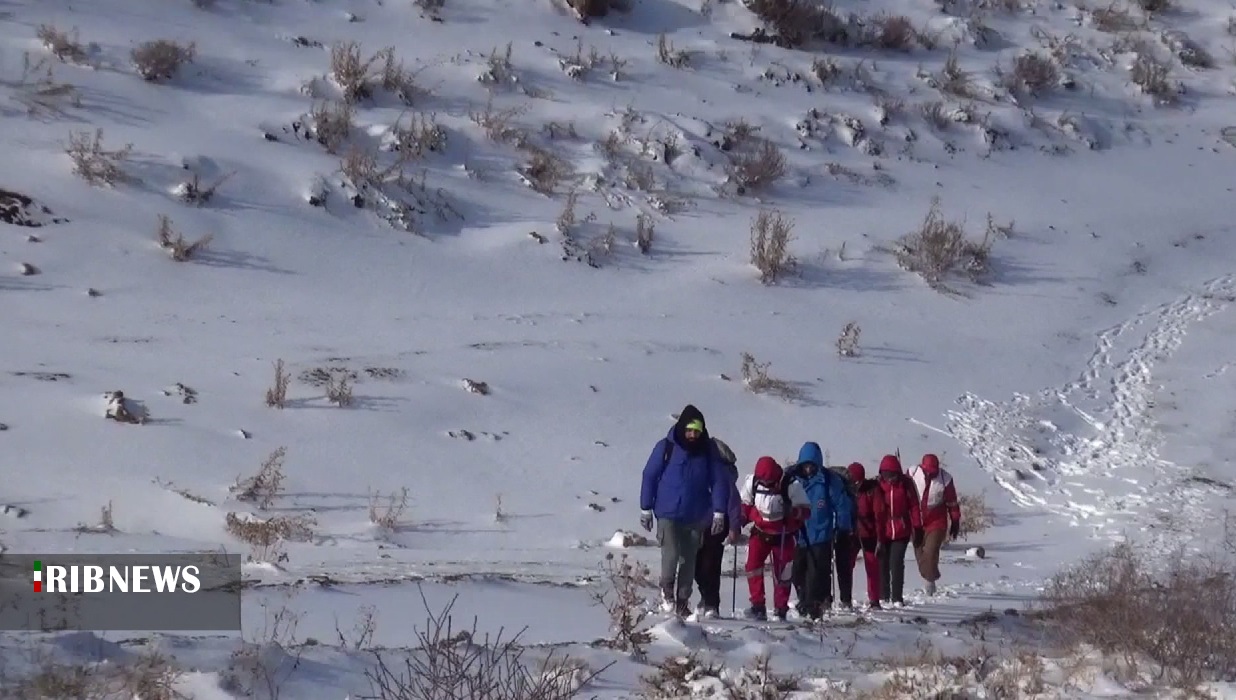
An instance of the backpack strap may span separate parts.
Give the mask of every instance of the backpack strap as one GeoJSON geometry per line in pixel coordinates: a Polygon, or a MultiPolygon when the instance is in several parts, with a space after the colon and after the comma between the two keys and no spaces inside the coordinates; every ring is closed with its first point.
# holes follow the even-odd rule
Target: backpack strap
{"type": "Polygon", "coordinates": [[[675,445],[669,438],[662,438],[662,468],[664,469],[668,464],[672,456],[675,445]]]}

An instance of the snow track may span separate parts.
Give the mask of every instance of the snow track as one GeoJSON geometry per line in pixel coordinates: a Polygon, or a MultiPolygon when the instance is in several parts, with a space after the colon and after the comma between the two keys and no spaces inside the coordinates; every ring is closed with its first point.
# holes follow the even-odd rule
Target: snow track
{"type": "Polygon", "coordinates": [[[1230,306],[1236,293],[1236,275],[1227,275],[1208,281],[1201,290],[1142,313],[1098,334],[1096,349],[1079,378],[1062,386],[996,403],[968,393],[958,399],[961,408],[949,412],[946,430],[1023,506],[1043,508],[1070,518],[1075,525],[1091,525],[1095,533],[1118,537],[1129,527],[1147,528],[1157,552],[1176,548],[1183,534],[1195,530],[1207,516],[1204,487],[1188,479],[1187,470],[1160,455],[1163,438],[1154,417],[1156,386],[1153,371],[1179,348],[1191,326],[1230,306]]]}

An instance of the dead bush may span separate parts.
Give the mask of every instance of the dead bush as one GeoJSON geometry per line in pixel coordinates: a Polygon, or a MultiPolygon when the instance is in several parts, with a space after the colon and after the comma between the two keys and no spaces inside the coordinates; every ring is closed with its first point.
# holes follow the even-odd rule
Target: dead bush
{"type": "Polygon", "coordinates": [[[592,592],[593,599],[607,610],[610,620],[610,637],[598,643],[602,646],[627,652],[636,660],[646,659],[647,647],[653,640],[645,621],[649,614],[644,607],[645,590],[653,586],[650,580],[650,571],[646,565],[636,562],[625,553],[616,558],[609,552],[601,568],[608,588],[592,592]]]}
{"type": "Polygon", "coordinates": [[[986,502],[984,493],[973,494],[969,493],[959,495],[959,502],[961,513],[961,525],[959,529],[959,538],[966,539],[971,535],[986,531],[995,524],[995,513],[986,502]]]}
{"type": "Polygon", "coordinates": [[[1018,92],[1023,91],[1032,95],[1037,95],[1050,90],[1058,85],[1060,78],[1060,72],[1055,62],[1051,57],[1035,52],[1029,52],[1016,57],[1013,62],[1011,78],[1012,84],[1010,88],[1018,92]]]}
{"type": "Polygon", "coordinates": [[[212,200],[218,189],[222,184],[235,175],[235,173],[230,173],[216,179],[213,183],[203,186],[199,173],[194,173],[192,179],[182,184],[178,189],[180,198],[183,202],[197,206],[202,206],[212,200]]]}
{"type": "Polygon", "coordinates": [[[528,154],[528,159],[516,169],[525,184],[536,192],[547,195],[552,195],[560,183],[573,176],[573,169],[569,163],[553,152],[543,148],[529,144],[524,146],[523,150],[528,154]]]}
{"type": "Polygon", "coordinates": [[[333,155],[349,140],[354,126],[354,109],[351,104],[341,101],[328,100],[314,106],[309,115],[309,136],[325,148],[326,152],[333,155]]]}
{"type": "Polygon", "coordinates": [[[12,700],[43,700],[47,698],[76,698],[92,700],[102,700],[114,698],[141,698],[145,700],[184,700],[185,696],[175,687],[185,673],[170,658],[157,653],[147,653],[131,659],[71,664],[58,663],[49,658],[40,660],[33,673],[19,680],[0,683],[0,693],[12,700]]]}
{"type": "Polygon", "coordinates": [[[173,78],[183,65],[194,60],[196,50],[194,42],[184,45],[165,39],[159,39],[141,44],[131,52],[131,59],[136,70],[143,79],[150,82],[158,82],[173,78]]]}
{"type": "Polygon", "coordinates": [[[1135,0],[1136,4],[1149,18],[1167,11],[1172,8],[1172,0],[1135,0]]]}
{"type": "Polygon", "coordinates": [[[841,333],[836,342],[838,354],[842,357],[856,357],[860,355],[859,346],[859,340],[861,333],[861,329],[857,322],[851,321],[845,325],[841,333]]]}
{"type": "Polygon", "coordinates": [[[452,611],[457,598],[453,598],[438,614],[433,613],[421,591],[422,603],[428,616],[425,628],[415,630],[414,652],[403,659],[401,670],[388,664],[382,652],[375,652],[375,664],[365,672],[373,692],[369,700],[422,700],[428,698],[484,698],[488,700],[569,700],[613,664],[594,671],[577,659],[550,652],[542,662],[533,664],[524,659],[526,647],[521,643],[523,630],[507,639],[501,630],[493,637],[478,632],[475,617],[470,629],[454,629],[452,611]]]}
{"type": "Polygon", "coordinates": [[[228,533],[249,545],[251,549],[250,559],[254,561],[272,562],[283,557],[280,550],[283,542],[302,542],[311,540],[316,522],[309,514],[279,515],[266,519],[262,519],[246,514],[246,518],[234,512],[229,512],[225,517],[225,527],[228,533]]]}
{"type": "Polygon", "coordinates": [[[1096,28],[1101,31],[1111,33],[1127,33],[1136,31],[1142,28],[1142,23],[1133,18],[1127,8],[1117,2],[1113,2],[1107,6],[1091,11],[1091,18],[1096,28]]]}
{"type": "Polygon", "coordinates": [[[440,153],[446,148],[447,133],[437,122],[433,115],[412,114],[407,125],[402,124],[403,115],[396,121],[391,130],[391,149],[407,159],[420,158],[431,152],[440,153]]]}
{"type": "Polygon", "coordinates": [[[238,501],[254,503],[261,511],[270,508],[281,493],[284,479],[283,466],[286,448],[281,446],[265,458],[256,474],[243,480],[239,476],[230,491],[238,501]]]}
{"type": "Polygon", "coordinates": [[[655,225],[651,222],[650,218],[643,214],[638,214],[636,224],[636,235],[635,244],[640,253],[646,255],[650,252],[654,238],[655,232],[655,225]]]}
{"type": "Polygon", "coordinates": [[[99,127],[92,136],[89,132],[75,132],[70,135],[69,145],[65,149],[73,164],[73,172],[87,181],[91,185],[105,185],[109,186],[130,181],[130,177],[120,166],[129,159],[132,149],[132,144],[128,144],[122,148],[114,150],[105,149],[102,144],[103,130],[99,127]]]}
{"type": "Polygon", "coordinates": [[[381,492],[374,492],[370,494],[369,505],[369,521],[378,527],[388,530],[394,530],[398,528],[402,521],[403,514],[408,505],[409,491],[408,487],[403,487],[398,495],[392,492],[387,498],[386,506],[381,505],[381,492]]]}
{"type": "Polygon", "coordinates": [[[693,650],[685,656],[669,656],[656,666],[652,674],[640,675],[640,697],[649,700],[668,700],[693,697],[696,691],[695,684],[704,679],[721,679],[725,668],[724,664],[706,662],[698,651],[693,650]]]}
{"type": "Polygon", "coordinates": [[[933,198],[930,210],[918,230],[904,236],[899,240],[894,252],[898,263],[902,268],[920,275],[932,288],[941,291],[950,291],[945,282],[946,278],[955,272],[962,271],[974,281],[980,281],[989,271],[989,256],[992,242],[989,229],[982,242],[976,243],[965,238],[964,222],[946,221],[940,212],[939,197],[933,198]]]}
{"type": "Polygon", "coordinates": [[[657,46],[657,60],[661,63],[674,68],[682,69],[690,66],[692,58],[692,53],[684,50],[679,50],[675,48],[666,35],[663,33],[658,35],[657,46]]]}
{"type": "Polygon", "coordinates": [[[760,273],[760,282],[767,285],[774,284],[783,276],[793,270],[796,261],[789,251],[789,244],[793,237],[794,222],[779,211],[761,210],[753,221],[750,231],[750,262],[760,273]]]}
{"type": "Polygon", "coordinates": [[[787,170],[785,156],[775,144],[765,138],[749,137],[741,147],[732,155],[729,170],[729,178],[736,186],[736,190],[739,196],[763,191],[784,176],[787,170]]]}
{"type": "Polygon", "coordinates": [[[350,105],[371,98],[373,94],[374,84],[380,82],[388,72],[395,72],[394,49],[390,47],[377,52],[367,59],[363,58],[359,45],[354,41],[334,43],[331,48],[330,67],[330,76],[342,92],[343,103],[350,105]],[[382,61],[384,66],[392,66],[388,69],[375,70],[378,61],[382,61]]]}
{"type": "Polygon", "coordinates": [[[183,262],[190,260],[198,253],[206,249],[213,237],[209,234],[205,235],[191,243],[184,238],[182,234],[174,229],[170,218],[165,215],[160,215],[156,238],[159,247],[166,251],[174,261],[183,262]]]}
{"type": "Polygon", "coordinates": [[[1181,555],[1164,564],[1139,550],[1136,544],[1123,543],[1105,552],[1097,553],[1052,578],[1043,596],[1048,606],[1045,615],[1073,640],[1086,643],[1119,658],[1131,674],[1148,676],[1160,683],[1182,689],[1195,689],[1199,683],[1230,678],[1236,675],[1236,583],[1229,558],[1200,555],[1187,559],[1181,555]]]}
{"type": "Polygon", "coordinates": [[[0,82],[11,89],[11,99],[26,107],[27,115],[34,116],[40,114],[55,116],[64,116],[66,106],[81,108],[81,94],[76,86],[56,79],[52,62],[46,56],[33,61],[29,52],[24,52],[22,71],[19,80],[0,82]]]}
{"type": "Polygon", "coordinates": [[[1156,105],[1162,106],[1175,104],[1178,100],[1179,92],[1177,84],[1170,79],[1170,67],[1166,62],[1159,60],[1148,46],[1144,46],[1139,52],[1130,70],[1130,80],[1140,88],[1143,93],[1152,97],[1156,105]]]}
{"type": "Polygon", "coordinates": [[[878,49],[906,52],[911,51],[918,42],[918,33],[910,19],[903,15],[880,15],[872,20],[872,31],[867,39],[867,43],[878,49]]]}
{"type": "Polygon", "coordinates": [[[802,392],[790,382],[770,376],[768,372],[771,362],[760,363],[749,353],[743,352],[741,356],[741,365],[740,372],[744,386],[748,391],[758,394],[769,394],[790,401],[802,399],[802,392]]]}
{"type": "Polygon", "coordinates": [[[351,384],[346,373],[332,376],[326,386],[326,394],[327,400],[339,407],[347,407],[352,405],[354,400],[351,384]]]}
{"type": "Polygon", "coordinates": [[[938,89],[947,94],[968,99],[975,97],[973,78],[970,73],[962,69],[955,49],[949,53],[941,70],[934,76],[938,89]]]}
{"type": "Polygon", "coordinates": [[[513,126],[514,119],[526,111],[521,107],[502,109],[495,109],[491,97],[487,102],[483,111],[474,111],[469,114],[471,121],[483,129],[487,137],[494,142],[510,144],[520,147],[526,143],[528,136],[525,131],[513,126]]]}
{"type": "Polygon", "coordinates": [[[265,402],[268,407],[285,408],[286,404],[287,391],[291,380],[291,375],[284,371],[284,364],[282,359],[278,359],[274,364],[275,375],[274,378],[274,385],[266,390],[265,402]]]}
{"type": "Polygon", "coordinates": [[[71,36],[61,31],[54,26],[45,24],[39,26],[36,32],[36,36],[49,51],[57,58],[62,61],[81,64],[87,62],[88,54],[79,42],[76,27],[73,31],[71,36]]]}
{"type": "Polygon", "coordinates": [[[611,11],[622,12],[629,11],[630,5],[629,0],[566,0],[567,5],[581,22],[587,24],[591,18],[598,18],[607,16],[611,11]]]}
{"type": "Polygon", "coordinates": [[[758,17],[773,35],[774,43],[790,48],[797,47],[811,40],[820,40],[830,43],[845,45],[850,43],[850,27],[829,6],[810,0],[742,0],[745,7],[758,17]]]}
{"type": "Polygon", "coordinates": [[[93,525],[88,525],[84,523],[79,523],[74,529],[75,532],[82,534],[113,534],[119,532],[114,523],[114,517],[113,504],[109,501],[107,505],[101,507],[99,521],[93,525]]]}

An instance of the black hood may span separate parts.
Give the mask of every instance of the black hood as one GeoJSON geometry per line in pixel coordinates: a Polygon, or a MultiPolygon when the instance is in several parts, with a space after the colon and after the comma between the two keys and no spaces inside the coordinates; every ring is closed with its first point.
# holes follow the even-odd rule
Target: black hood
{"type": "Polygon", "coordinates": [[[700,439],[694,445],[689,448],[691,452],[700,452],[706,449],[711,441],[702,412],[693,405],[687,404],[681,412],[673,430],[674,441],[684,448],[688,446],[685,436],[685,429],[687,424],[695,420],[699,420],[705,426],[700,439]]]}

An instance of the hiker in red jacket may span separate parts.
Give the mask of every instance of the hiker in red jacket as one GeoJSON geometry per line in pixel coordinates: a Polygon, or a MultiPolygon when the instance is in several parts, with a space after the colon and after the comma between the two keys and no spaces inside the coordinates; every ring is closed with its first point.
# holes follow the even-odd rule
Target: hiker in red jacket
{"type": "Polygon", "coordinates": [[[959,533],[961,514],[957,493],[951,474],[941,467],[937,455],[928,453],[924,455],[920,464],[910,475],[920,499],[919,503],[924,534],[921,543],[915,545],[914,552],[920,574],[926,583],[926,594],[933,597],[936,592],[936,583],[941,576],[939,566],[940,552],[945,540],[946,530],[949,541],[955,540],[959,533]]]}
{"type": "Polygon", "coordinates": [[[885,503],[878,480],[865,478],[865,467],[860,463],[856,462],[849,465],[847,469],[849,477],[853,484],[856,495],[856,536],[860,547],[851,548],[848,564],[851,570],[855,569],[861,548],[867,582],[867,592],[870,609],[881,609],[881,568],[877,553],[878,546],[882,541],[881,523],[885,515],[885,503]]]}
{"type": "Polygon", "coordinates": [[[773,569],[775,616],[783,622],[788,614],[796,534],[810,515],[811,505],[800,481],[785,478],[783,469],[772,457],[764,456],[758,460],[753,475],[747,477],[740,491],[742,520],[753,525],[749,541],[746,568],[751,606],[744,614],[748,619],[767,620],[763,567],[771,554],[773,569]]]}
{"type": "Polygon", "coordinates": [[[916,548],[922,545],[923,534],[918,495],[911,479],[903,473],[899,459],[893,455],[885,455],[882,460],[879,469],[879,488],[885,508],[885,514],[880,518],[879,536],[880,542],[877,546],[877,554],[880,564],[881,600],[899,607],[904,605],[904,576],[906,551],[912,542],[916,548]]]}

